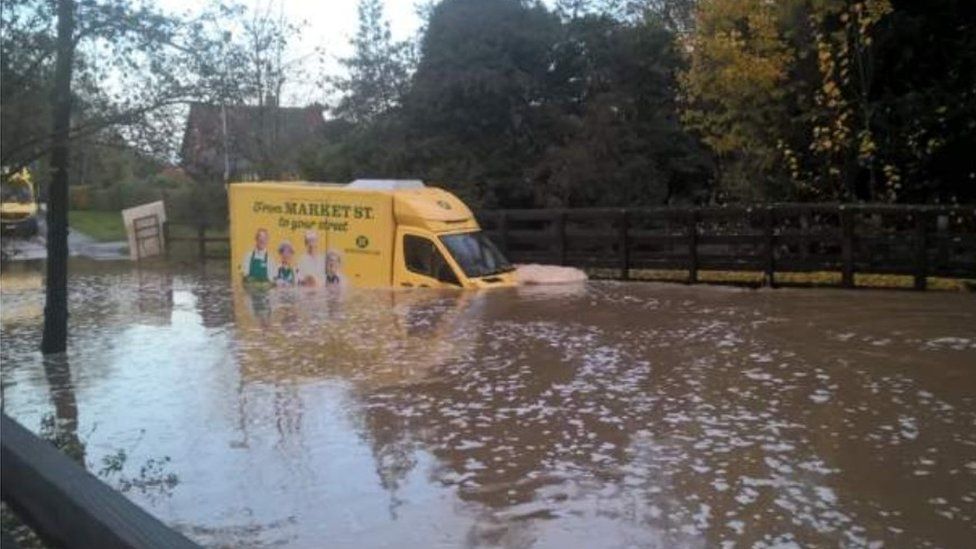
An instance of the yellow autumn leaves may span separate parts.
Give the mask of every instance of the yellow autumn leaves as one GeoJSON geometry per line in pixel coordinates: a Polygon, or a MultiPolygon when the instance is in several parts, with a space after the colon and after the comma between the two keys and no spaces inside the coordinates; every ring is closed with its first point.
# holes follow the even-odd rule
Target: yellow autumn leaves
{"type": "MultiPolygon", "coordinates": [[[[845,158],[855,157],[862,166],[872,164],[877,147],[871,131],[871,110],[866,107],[871,66],[870,47],[873,29],[891,10],[890,0],[701,0],[696,10],[694,31],[686,40],[688,66],[679,79],[683,102],[682,118],[687,127],[696,131],[719,156],[724,187],[741,187],[745,181],[728,181],[727,177],[747,177],[755,181],[780,179],[783,188],[818,195],[810,198],[841,198],[844,190],[842,182],[845,158]]],[[[878,177],[897,176],[890,170],[878,171],[878,177]]]]}

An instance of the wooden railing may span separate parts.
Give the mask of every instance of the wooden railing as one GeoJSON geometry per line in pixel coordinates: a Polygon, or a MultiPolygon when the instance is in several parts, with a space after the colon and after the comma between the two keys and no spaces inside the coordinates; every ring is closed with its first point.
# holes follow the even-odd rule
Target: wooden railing
{"type": "Polygon", "coordinates": [[[163,224],[163,230],[165,245],[165,255],[169,257],[174,244],[183,243],[190,243],[196,250],[195,256],[200,260],[209,259],[226,259],[228,254],[208,254],[208,244],[219,244],[225,246],[229,245],[229,237],[225,236],[207,236],[208,227],[205,225],[199,225],[193,226],[194,235],[190,236],[185,236],[177,235],[172,224],[168,222],[163,224]]]}
{"type": "Polygon", "coordinates": [[[4,502],[45,541],[53,546],[72,548],[113,547],[155,548],[191,548],[199,547],[179,533],[171,529],[99,480],[51,445],[3,414],[0,418],[0,493],[4,502]]]}
{"type": "Polygon", "coordinates": [[[763,272],[768,283],[773,285],[776,273],[826,271],[840,272],[842,286],[853,287],[855,273],[912,275],[916,289],[925,289],[927,276],[976,278],[976,207],[945,207],[894,205],[778,204],[769,206],[688,208],[495,210],[478,212],[479,223],[512,261],[546,263],[615,270],[621,279],[628,279],[634,270],[684,270],[689,282],[698,282],[700,270],[763,272]]]}
{"type": "MultiPolygon", "coordinates": [[[[765,206],[742,206],[691,208],[562,209],[482,210],[476,215],[482,227],[512,261],[545,263],[614,270],[618,277],[627,280],[634,270],[686,270],[688,282],[698,282],[700,271],[750,271],[763,273],[768,284],[774,285],[776,273],[827,271],[840,273],[842,286],[854,287],[854,273],[911,275],[916,288],[925,289],[927,277],[976,278],[976,206],[952,207],[897,205],[777,204],[765,206]]],[[[199,258],[206,258],[208,243],[228,243],[228,237],[207,237],[203,228],[197,228],[197,235],[178,238],[167,235],[167,242],[194,242],[199,258]]]]}

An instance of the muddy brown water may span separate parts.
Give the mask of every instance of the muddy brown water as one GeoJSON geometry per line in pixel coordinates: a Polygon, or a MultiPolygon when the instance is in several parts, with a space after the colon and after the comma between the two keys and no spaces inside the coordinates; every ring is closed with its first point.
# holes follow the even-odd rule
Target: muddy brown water
{"type": "Polygon", "coordinates": [[[584,285],[477,293],[375,290],[246,292],[233,289],[223,265],[144,270],[113,263],[73,263],[70,343],[67,359],[44,361],[38,352],[43,293],[36,265],[3,272],[1,350],[4,411],[31,429],[80,444],[89,468],[159,518],[203,545],[243,547],[454,547],[971,546],[976,536],[976,296],[963,294],[824,290],[755,290],[640,283],[591,282],[584,285]],[[107,467],[121,451],[125,458],[120,469],[107,467]]]}

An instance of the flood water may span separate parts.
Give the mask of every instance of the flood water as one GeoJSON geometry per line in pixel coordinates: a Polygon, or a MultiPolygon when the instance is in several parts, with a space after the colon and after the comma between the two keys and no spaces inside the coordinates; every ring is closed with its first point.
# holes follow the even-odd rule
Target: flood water
{"type": "Polygon", "coordinates": [[[481,293],[370,290],[235,292],[223,265],[144,270],[112,263],[73,263],[70,342],[67,361],[44,361],[38,353],[42,306],[40,276],[28,266],[4,272],[2,286],[2,378],[4,411],[37,433],[53,430],[81,445],[90,470],[97,472],[121,450],[126,455],[122,471],[102,471],[104,479],[156,516],[203,545],[234,547],[567,547],[970,546],[976,538],[976,296],[964,294],[824,290],[759,290],[639,283],[591,282],[581,286],[503,290],[481,293]]]}

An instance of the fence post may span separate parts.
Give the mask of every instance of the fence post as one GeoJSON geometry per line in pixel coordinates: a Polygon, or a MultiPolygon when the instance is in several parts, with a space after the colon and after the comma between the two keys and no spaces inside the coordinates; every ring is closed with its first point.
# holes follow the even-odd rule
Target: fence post
{"type": "Polygon", "coordinates": [[[927,229],[928,213],[923,207],[916,210],[915,258],[914,290],[925,290],[927,285],[927,229]]]}
{"type": "Polygon", "coordinates": [[[620,211],[619,228],[619,248],[621,276],[621,280],[629,280],[630,262],[629,235],[629,221],[628,210],[624,209],[620,211]]]}
{"type": "Polygon", "coordinates": [[[499,235],[499,242],[501,245],[502,250],[506,257],[509,255],[508,222],[508,215],[506,210],[501,210],[498,214],[497,226],[499,235]]]}
{"type": "Polygon", "coordinates": [[[809,253],[810,243],[809,239],[810,217],[810,213],[809,209],[805,208],[801,210],[800,219],[800,250],[801,260],[805,265],[809,257],[809,253]]]}
{"type": "Polygon", "coordinates": [[[765,284],[770,287],[775,287],[775,258],[774,225],[773,208],[767,205],[764,210],[763,222],[765,247],[764,246],[765,264],[765,284]]]}
{"type": "Polygon", "coordinates": [[[206,243],[205,238],[205,224],[200,224],[197,229],[198,245],[198,256],[201,261],[205,259],[205,247],[206,243]]]}
{"type": "Polygon", "coordinates": [[[557,247],[558,265],[566,265],[566,217],[567,215],[565,210],[558,210],[555,214],[553,228],[554,228],[557,247]]]}
{"type": "Polygon", "coordinates": [[[163,248],[164,256],[168,260],[170,256],[170,225],[169,221],[164,221],[162,224],[163,244],[163,248]]]}
{"type": "Polygon", "coordinates": [[[698,223],[700,216],[699,209],[695,208],[689,212],[687,229],[688,235],[689,257],[689,269],[688,283],[698,283],[698,223]]]}
{"type": "Polygon", "coordinates": [[[842,205],[839,207],[840,213],[842,248],[842,286],[846,288],[854,288],[854,231],[855,233],[853,212],[847,207],[842,205]]]}
{"type": "Polygon", "coordinates": [[[948,241],[950,225],[950,219],[948,214],[942,213],[936,216],[936,222],[937,248],[935,266],[935,271],[939,271],[945,268],[949,261],[949,254],[948,241]]]}

